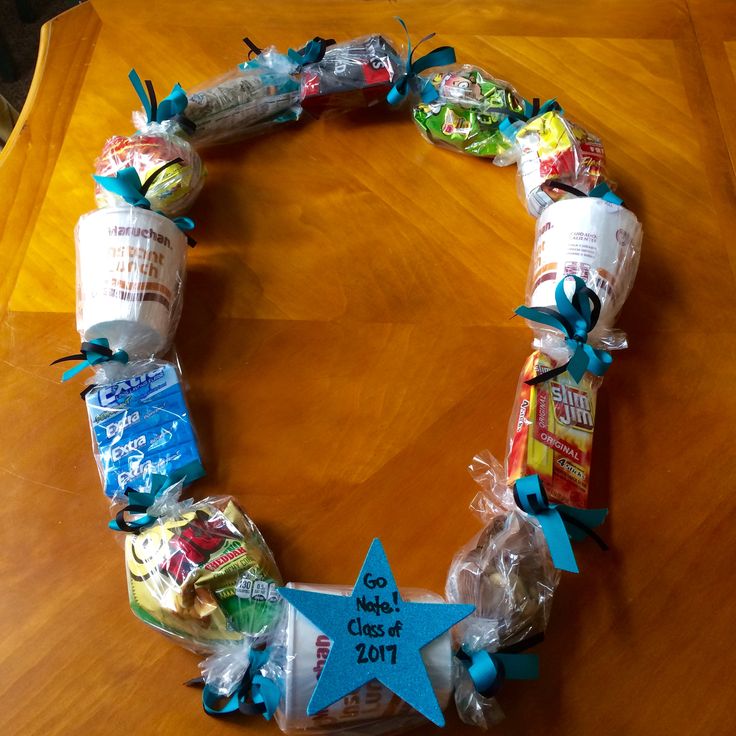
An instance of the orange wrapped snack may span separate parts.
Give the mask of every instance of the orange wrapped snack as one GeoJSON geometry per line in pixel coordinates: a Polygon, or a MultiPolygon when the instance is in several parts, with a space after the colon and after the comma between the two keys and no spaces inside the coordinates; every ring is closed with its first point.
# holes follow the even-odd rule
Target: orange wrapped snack
{"type": "Polygon", "coordinates": [[[587,372],[579,384],[566,372],[532,386],[524,382],[562,364],[540,351],[535,351],[527,360],[522,371],[509,429],[509,447],[506,464],[509,485],[525,475],[539,475],[550,498],[567,505],[584,508],[588,506],[588,494],[597,390],[603,379],[587,372]]]}

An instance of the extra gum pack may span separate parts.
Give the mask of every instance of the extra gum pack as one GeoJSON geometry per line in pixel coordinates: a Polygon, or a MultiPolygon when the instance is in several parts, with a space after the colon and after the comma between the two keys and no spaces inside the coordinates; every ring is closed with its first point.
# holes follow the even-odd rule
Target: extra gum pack
{"type": "Polygon", "coordinates": [[[551,500],[577,507],[587,507],[597,390],[603,380],[587,372],[578,385],[567,372],[532,386],[525,382],[557,366],[558,362],[540,351],[535,351],[527,360],[522,371],[509,429],[509,449],[507,457],[507,473],[509,485],[525,475],[539,475],[551,500]]]}

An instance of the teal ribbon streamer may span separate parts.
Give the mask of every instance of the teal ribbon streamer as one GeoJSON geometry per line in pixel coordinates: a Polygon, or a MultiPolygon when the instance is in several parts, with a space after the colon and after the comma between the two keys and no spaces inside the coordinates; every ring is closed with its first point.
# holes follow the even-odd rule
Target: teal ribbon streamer
{"type": "Polygon", "coordinates": [[[118,171],[116,175],[112,176],[107,176],[93,175],[93,179],[104,188],[116,195],[121,197],[125,202],[135,207],[146,209],[150,209],[150,202],[145,195],[146,191],[137,171],[134,167],[127,167],[118,171]]]}
{"type": "Polygon", "coordinates": [[[77,360],[81,361],[78,365],[66,371],[62,374],[62,383],[72,378],[88,367],[92,367],[104,362],[114,361],[124,364],[128,362],[129,358],[128,354],[122,350],[112,351],[109,346],[109,341],[105,338],[97,338],[81,344],[80,353],[73,355],[63,357],[53,361],[51,365],[73,360],[77,360]]]}
{"type": "Polygon", "coordinates": [[[306,65],[316,63],[323,59],[328,46],[336,44],[334,39],[324,39],[320,37],[315,37],[306,44],[303,48],[298,51],[290,48],[287,52],[288,57],[296,66],[300,68],[306,65]]]}
{"type": "Polygon", "coordinates": [[[387,95],[387,101],[392,105],[397,105],[406,98],[410,91],[414,91],[418,93],[422,102],[426,104],[435,100],[439,97],[439,93],[429,80],[421,80],[418,75],[429,68],[448,65],[456,61],[454,48],[447,46],[437,47],[427,54],[415,60],[413,58],[414,54],[421,44],[433,37],[435,33],[430,34],[421,39],[413,50],[407,26],[403,20],[397,17],[398,22],[403,26],[407,36],[408,54],[405,71],[396,82],[387,95]]]}
{"type": "MultiPolygon", "coordinates": [[[[113,176],[105,176],[93,175],[94,180],[106,189],[116,195],[121,197],[124,201],[132,206],[150,210],[152,205],[146,197],[147,191],[158,176],[167,168],[175,164],[182,163],[182,159],[177,158],[160,166],[148,176],[145,182],[141,182],[138,172],[134,167],[127,167],[120,170],[113,176]]],[[[171,220],[179,229],[186,233],[194,229],[196,223],[189,217],[176,217],[171,220]]],[[[190,246],[196,245],[196,241],[187,234],[187,241],[190,246]]],[[[158,214],[163,214],[158,210],[158,214]]]]}
{"type": "Polygon", "coordinates": [[[115,531],[137,533],[154,523],[157,517],[152,516],[147,513],[149,509],[166,489],[172,485],[167,476],[157,475],[151,475],[151,492],[140,492],[130,488],[124,492],[129,502],[127,506],[116,514],[116,518],[108,523],[109,528],[115,531]]]}
{"type": "MultiPolygon", "coordinates": [[[[222,697],[205,683],[202,698],[203,708],[208,715],[217,716],[238,712],[249,714],[261,713],[266,720],[270,720],[279,704],[281,694],[278,685],[271,680],[257,673],[268,660],[271,654],[270,649],[260,650],[251,650],[249,657],[250,661],[242,680],[230,696],[221,704],[222,697]]],[[[199,684],[203,682],[201,677],[186,684],[199,684]]]]}
{"type": "Polygon", "coordinates": [[[177,117],[183,114],[188,104],[188,99],[186,93],[181,86],[177,83],[167,97],[157,103],[154,87],[149,79],[145,81],[146,88],[134,68],[130,70],[129,79],[144,108],[149,123],[153,122],[160,123],[177,117]]]}
{"type": "Polygon", "coordinates": [[[610,186],[606,182],[602,182],[593,188],[587,193],[573,186],[558,180],[548,180],[547,185],[553,188],[561,190],[580,198],[589,197],[599,198],[619,206],[623,205],[623,200],[611,190],[610,186]]]}
{"type": "Polygon", "coordinates": [[[524,680],[538,679],[539,675],[538,656],[531,654],[492,653],[483,650],[467,654],[463,652],[461,658],[477,691],[485,697],[492,697],[499,690],[505,679],[524,680]]]}
{"type": "Polygon", "coordinates": [[[531,102],[527,100],[523,100],[523,109],[521,112],[509,111],[506,116],[499,124],[499,130],[507,138],[511,141],[515,140],[520,127],[515,126],[514,123],[519,122],[527,122],[534,117],[536,117],[552,110],[556,110],[563,115],[564,111],[555,98],[549,99],[540,104],[539,98],[534,98],[531,102]]]}
{"type": "Polygon", "coordinates": [[[538,474],[521,478],[514,485],[514,497],[518,506],[526,513],[535,517],[540,524],[548,546],[553,564],[557,569],[575,573],[579,571],[570,540],[578,541],[591,536],[603,549],[608,548],[592,529],[604,523],[608,509],[579,509],[561,504],[550,504],[538,474]]]}
{"type": "Polygon", "coordinates": [[[623,205],[623,200],[611,190],[609,184],[602,182],[589,191],[588,196],[601,198],[606,201],[619,205],[623,205]]]}
{"type": "Polygon", "coordinates": [[[588,335],[596,325],[600,314],[601,304],[597,294],[586,286],[585,282],[578,276],[573,275],[565,277],[559,281],[555,290],[555,299],[558,311],[544,307],[519,306],[514,313],[529,320],[557,329],[565,335],[566,344],[572,355],[569,361],[526,382],[531,385],[548,380],[567,370],[578,384],[587,370],[597,376],[603,376],[612,363],[612,357],[607,351],[594,348],[587,343],[588,335]],[[575,289],[572,298],[568,298],[564,285],[567,278],[575,279],[575,289]]]}

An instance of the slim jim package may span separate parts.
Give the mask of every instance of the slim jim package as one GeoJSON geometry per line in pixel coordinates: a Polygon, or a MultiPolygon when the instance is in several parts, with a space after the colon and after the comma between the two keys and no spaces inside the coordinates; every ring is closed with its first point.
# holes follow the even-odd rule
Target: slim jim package
{"type": "Polygon", "coordinates": [[[556,367],[562,363],[537,350],[527,360],[522,371],[509,429],[509,449],[507,457],[507,473],[509,485],[525,475],[539,475],[551,500],[577,507],[587,507],[597,389],[603,380],[587,372],[578,385],[567,371],[531,387],[525,382],[556,367]]]}

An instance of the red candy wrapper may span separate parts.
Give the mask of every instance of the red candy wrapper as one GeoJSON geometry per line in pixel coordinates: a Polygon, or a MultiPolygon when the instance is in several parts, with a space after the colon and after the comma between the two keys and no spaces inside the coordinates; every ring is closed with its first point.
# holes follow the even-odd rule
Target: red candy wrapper
{"type": "Polygon", "coordinates": [[[524,382],[562,364],[540,351],[535,351],[527,360],[522,371],[509,429],[509,448],[506,465],[509,485],[525,475],[539,475],[550,499],[567,505],[584,508],[588,506],[588,494],[596,403],[596,393],[603,380],[587,372],[578,385],[567,372],[530,387],[524,382]]]}

